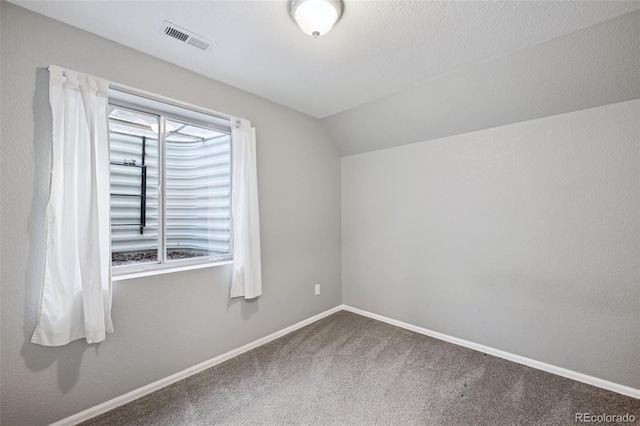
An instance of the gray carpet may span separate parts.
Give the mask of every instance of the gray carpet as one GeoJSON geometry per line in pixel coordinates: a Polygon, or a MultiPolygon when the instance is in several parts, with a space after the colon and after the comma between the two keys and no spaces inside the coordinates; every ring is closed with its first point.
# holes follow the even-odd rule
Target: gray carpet
{"type": "Polygon", "coordinates": [[[624,396],[431,338],[351,313],[341,311],[272,342],[84,423],[82,425],[300,425],[406,425],[417,424],[440,425],[575,425],[574,414],[578,412],[636,415],[635,424],[640,424],[640,400],[624,396]]]}

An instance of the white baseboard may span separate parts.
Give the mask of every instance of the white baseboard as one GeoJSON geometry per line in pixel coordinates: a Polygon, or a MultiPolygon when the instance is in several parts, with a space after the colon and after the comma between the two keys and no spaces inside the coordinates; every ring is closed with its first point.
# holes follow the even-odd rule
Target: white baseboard
{"type": "Polygon", "coordinates": [[[574,371],[503,351],[427,329],[383,316],[346,305],[342,305],[341,309],[351,312],[396,326],[444,341],[485,353],[530,367],[577,381],[635,398],[640,399],[640,389],[636,389],[574,371]]]}
{"type": "Polygon", "coordinates": [[[95,406],[54,423],[49,426],[69,426],[76,425],[113,409],[142,397],[183,379],[228,360],[241,354],[265,344],[343,309],[343,305],[340,305],[262,338],[230,351],[157,381],[95,406]]]}
{"type": "Polygon", "coordinates": [[[238,348],[230,351],[157,381],[95,406],[54,423],[50,426],[70,426],[78,424],[172,384],[267,343],[339,311],[344,310],[435,338],[511,361],[540,370],[585,383],[631,397],[640,399],[640,389],[632,388],[594,377],[489,347],[410,324],[343,304],[333,308],[238,348]]]}

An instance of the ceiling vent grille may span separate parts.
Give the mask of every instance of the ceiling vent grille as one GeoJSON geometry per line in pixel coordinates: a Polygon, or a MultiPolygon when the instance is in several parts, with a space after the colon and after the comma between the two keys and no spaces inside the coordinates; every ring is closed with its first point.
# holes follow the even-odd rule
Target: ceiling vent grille
{"type": "Polygon", "coordinates": [[[165,21],[162,27],[161,32],[166,35],[173,38],[186,43],[201,50],[205,51],[216,44],[211,41],[198,35],[167,21],[165,21]]]}

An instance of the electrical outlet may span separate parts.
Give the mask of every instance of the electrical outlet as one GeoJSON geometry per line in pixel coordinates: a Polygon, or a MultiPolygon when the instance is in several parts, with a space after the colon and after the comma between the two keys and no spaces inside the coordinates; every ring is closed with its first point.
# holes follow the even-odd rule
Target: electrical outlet
{"type": "Polygon", "coordinates": [[[315,284],[315,294],[316,296],[320,294],[320,284],[315,284]]]}

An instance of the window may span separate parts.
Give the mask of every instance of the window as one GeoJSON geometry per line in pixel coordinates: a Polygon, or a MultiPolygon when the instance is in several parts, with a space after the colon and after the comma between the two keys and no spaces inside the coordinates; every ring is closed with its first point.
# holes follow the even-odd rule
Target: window
{"type": "Polygon", "coordinates": [[[84,337],[88,343],[100,342],[114,329],[111,317],[112,280],[218,264],[233,258],[228,296],[254,299],[262,294],[256,131],[249,120],[206,113],[197,107],[181,106],[153,95],[137,96],[127,89],[102,79],[51,65],[49,90],[52,123],[50,195],[47,205],[45,271],[36,327],[31,342],[47,346],[59,346],[84,337]],[[111,266],[108,256],[112,252],[111,266]]]}
{"type": "Polygon", "coordinates": [[[113,274],[116,275],[229,260],[231,256],[231,181],[230,124],[229,120],[200,112],[118,91],[109,91],[109,112],[111,219],[111,246],[113,274]]]}

